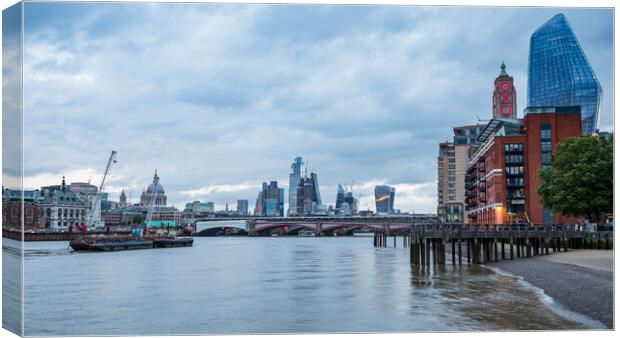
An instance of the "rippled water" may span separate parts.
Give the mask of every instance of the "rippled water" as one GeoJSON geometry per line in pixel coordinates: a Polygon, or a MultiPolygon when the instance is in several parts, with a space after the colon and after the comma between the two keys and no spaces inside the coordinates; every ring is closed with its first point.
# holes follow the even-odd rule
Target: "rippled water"
{"type": "MultiPolygon", "coordinates": [[[[572,329],[589,328],[592,324],[566,312],[558,311],[534,289],[520,282],[515,277],[495,273],[480,266],[448,266],[420,273],[412,271],[408,261],[408,248],[373,248],[372,238],[264,238],[196,238],[194,247],[102,253],[78,253],[69,251],[67,242],[26,243],[25,264],[25,335],[103,335],[253,333],[344,332],[374,332],[545,329],[572,329]]],[[[4,254],[14,255],[6,242],[14,242],[4,239],[4,254]]]]}

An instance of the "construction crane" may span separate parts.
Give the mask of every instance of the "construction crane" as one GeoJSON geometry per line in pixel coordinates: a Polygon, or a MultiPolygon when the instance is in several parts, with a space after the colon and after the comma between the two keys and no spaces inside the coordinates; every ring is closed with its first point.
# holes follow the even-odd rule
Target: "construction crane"
{"type": "Polygon", "coordinates": [[[94,227],[93,222],[96,212],[100,211],[101,207],[102,191],[104,187],[105,182],[110,170],[112,164],[116,162],[116,155],[117,153],[114,149],[111,153],[106,166],[102,180],[98,188],[97,193],[95,199],[91,205],[91,209],[89,214],[89,218],[87,226],[94,227]]]}

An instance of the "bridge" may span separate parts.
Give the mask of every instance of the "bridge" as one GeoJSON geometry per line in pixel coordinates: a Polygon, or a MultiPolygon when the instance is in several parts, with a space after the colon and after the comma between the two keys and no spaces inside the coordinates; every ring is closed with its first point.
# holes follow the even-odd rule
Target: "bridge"
{"type": "Polygon", "coordinates": [[[213,235],[242,234],[264,236],[275,232],[280,235],[295,234],[302,230],[311,231],[317,235],[350,234],[354,231],[379,232],[394,234],[401,234],[407,232],[410,227],[415,224],[421,224],[438,223],[435,215],[418,214],[412,215],[358,216],[351,216],[347,217],[335,216],[276,217],[263,217],[257,216],[235,217],[221,217],[185,218],[182,223],[191,225],[194,230],[195,234],[207,236],[213,235]]]}

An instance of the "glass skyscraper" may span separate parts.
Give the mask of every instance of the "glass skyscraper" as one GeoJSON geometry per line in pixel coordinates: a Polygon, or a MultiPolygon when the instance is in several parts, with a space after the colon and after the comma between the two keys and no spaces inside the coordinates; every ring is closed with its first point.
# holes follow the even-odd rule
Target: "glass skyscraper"
{"type": "Polygon", "coordinates": [[[581,106],[582,122],[582,134],[587,135],[594,133],[598,129],[600,110],[602,99],[602,89],[581,47],[568,22],[563,14],[558,14],[537,29],[532,35],[530,41],[528,76],[528,106],[581,106]]]}
{"type": "Polygon", "coordinates": [[[297,189],[302,176],[302,172],[304,164],[302,157],[296,157],[291,167],[291,172],[289,175],[289,193],[288,216],[295,216],[297,213],[297,189]]]}
{"type": "Polygon", "coordinates": [[[376,210],[378,214],[392,214],[394,209],[395,188],[385,185],[379,185],[374,187],[375,196],[376,210]]]}

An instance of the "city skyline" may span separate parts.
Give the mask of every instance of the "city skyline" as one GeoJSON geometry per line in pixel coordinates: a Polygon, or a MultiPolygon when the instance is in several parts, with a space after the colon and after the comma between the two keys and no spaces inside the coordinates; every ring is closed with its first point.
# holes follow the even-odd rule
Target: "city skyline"
{"type": "Polygon", "coordinates": [[[529,36],[556,13],[565,12],[605,92],[600,129],[612,131],[611,25],[613,12],[606,9],[452,8],[392,7],[293,6],[233,5],[192,5],[154,4],[146,11],[131,4],[26,4],[24,14],[38,24],[25,27],[25,130],[25,184],[28,189],[58,183],[64,174],[70,182],[99,180],[108,151],[119,150],[119,159],[106,190],[115,201],[123,188],[134,203],[151,181],[153,170],[158,169],[170,203],[180,208],[189,200],[214,201],[217,210],[239,199],[255,200],[261,182],[275,180],[288,191],[289,164],[300,155],[320,177],[320,190],[326,205],[335,204],[338,183],[355,181],[355,198],[361,192],[359,210],[374,209],[374,185],[390,185],[396,189],[395,208],[407,212],[436,212],[436,172],[427,168],[436,164],[436,144],[451,136],[451,126],[470,124],[492,116],[492,83],[503,60],[519,94],[518,117],[524,116],[529,36]],[[170,29],[157,36],[150,33],[156,25],[170,29]],[[277,25],[295,26],[288,31],[277,25]]]}

